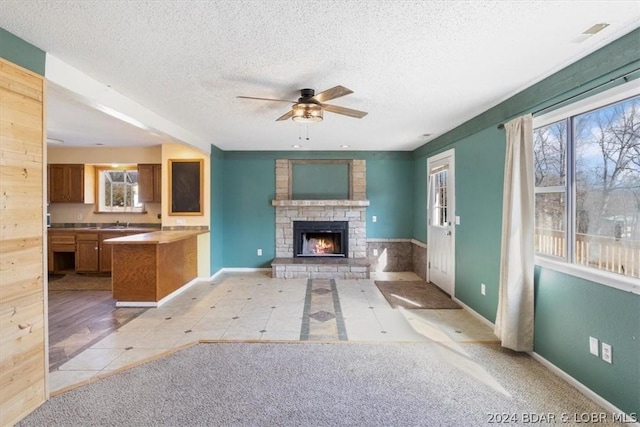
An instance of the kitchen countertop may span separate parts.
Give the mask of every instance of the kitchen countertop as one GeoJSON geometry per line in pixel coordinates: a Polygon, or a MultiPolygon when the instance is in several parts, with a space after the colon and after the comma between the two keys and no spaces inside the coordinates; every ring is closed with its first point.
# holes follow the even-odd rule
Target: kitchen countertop
{"type": "Polygon", "coordinates": [[[170,243],[202,234],[208,233],[210,230],[175,230],[173,231],[156,231],[145,233],[127,236],[112,238],[104,240],[104,243],[113,244],[163,244],[170,243]]]}
{"type": "Polygon", "coordinates": [[[63,227],[52,227],[47,229],[48,232],[94,232],[98,231],[105,232],[137,232],[142,233],[158,231],[161,229],[159,228],[135,226],[136,225],[132,226],[85,226],[63,227]]]}

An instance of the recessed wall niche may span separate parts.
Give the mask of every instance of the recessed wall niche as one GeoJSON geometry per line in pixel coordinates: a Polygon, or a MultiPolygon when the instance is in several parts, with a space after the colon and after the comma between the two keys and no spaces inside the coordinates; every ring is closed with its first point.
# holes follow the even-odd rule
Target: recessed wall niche
{"type": "Polygon", "coordinates": [[[291,199],[296,200],[335,200],[350,199],[351,192],[350,177],[351,161],[347,160],[292,160],[290,171],[291,199]]]}
{"type": "Polygon", "coordinates": [[[276,200],[366,200],[366,160],[350,159],[329,159],[325,160],[307,159],[277,159],[276,164],[276,200]]]}

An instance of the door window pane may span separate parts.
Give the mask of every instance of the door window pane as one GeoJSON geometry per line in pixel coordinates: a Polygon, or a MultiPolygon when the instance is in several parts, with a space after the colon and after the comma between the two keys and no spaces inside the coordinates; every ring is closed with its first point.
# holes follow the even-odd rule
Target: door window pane
{"type": "Polygon", "coordinates": [[[433,197],[431,225],[436,226],[444,226],[448,225],[447,198],[447,189],[448,169],[444,169],[431,174],[433,185],[433,197]]]}

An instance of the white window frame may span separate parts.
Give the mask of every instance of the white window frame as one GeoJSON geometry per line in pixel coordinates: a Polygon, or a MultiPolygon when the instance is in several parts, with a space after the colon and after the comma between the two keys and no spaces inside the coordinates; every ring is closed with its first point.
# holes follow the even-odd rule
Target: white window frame
{"type": "Polygon", "coordinates": [[[146,209],[144,202],[139,202],[140,206],[137,207],[133,206],[128,208],[109,210],[103,207],[104,182],[102,176],[104,172],[113,171],[136,171],[138,167],[129,165],[115,166],[103,166],[97,165],[95,168],[95,213],[106,214],[134,214],[145,213],[146,209]]]}
{"type": "MultiPolygon", "coordinates": [[[[640,79],[632,81],[550,112],[533,118],[533,129],[543,126],[602,107],[631,97],[640,95],[640,79]]],[[[534,260],[536,265],[590,281],[606,286],[640,295],[640,281],[636,278],[625,276],[572,263],[568,261],[569,257],[562,259],[536,254],[534,260]]],[[[567,175],[567,186],[574,185],[574,177],[567,175]]],[[[567,248],[571,247],[569,240],[575,238],[567,232],[567,248]]],[[[574,216],[571,212],[565,214],[574,216]]]]}

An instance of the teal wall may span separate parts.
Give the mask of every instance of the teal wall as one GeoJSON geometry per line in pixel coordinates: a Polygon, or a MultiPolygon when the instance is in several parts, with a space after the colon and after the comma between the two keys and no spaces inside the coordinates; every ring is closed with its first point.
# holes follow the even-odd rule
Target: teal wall
{"type": "Polygon", "coordinates": [[[270,204],[275,195],[275,159],[366,159],[367,175],[367,196],[370,201],[370,206],[367,210],[367,234],[369,238],[410,238],[412,234],[413,194],[412,178],[413,170],[413,161],[409,152],[225,152],[223,165],[224,223],[223,239],[224,243],[223,267],[234,268],[242,267],[255,268],[268,268],[275,255],[275,208],[270,204]],[[263,256],[257,256],[257,248],[263,249],[263,256]],[[377,222],[373,223],[371,219],[372,214],[377,216],[377,222]]]}
{"type": "Polygon", "coordinates": [[[224,182],[224,152],[212,145],[210,159],[211,194],[210,201],[210,224],[211,240],[210,263],[211,272],[216,272],[225,266],[223,257],[224,251],[224,196],[223,192],[224,188],[223,184],[224,182]]]}
{"type": "Polygon", "coordinates": [[[46,56],[45,52],[41,50],[1,28],[0,29],[0,57],[5,59],[43,76],[45,73],[45,60],[46,56]]]}
{"type": "Polygon", "coordinates": [[[224,266],[228,268],[248,267],[253,268],[268,268],[275,255],[275,210],[270,204],[275,195],[275,161],[269,153],[251,152],[225,152],[224,170],[224,208],[224,266]],[[263,256],[257,256],[257,248],[263,249],[263,256]]]}
{"type": "Polygon", "coordinates": [[[455,293],[456,297],[493,322],[496,314],[498,289],[501,241],[503,177],[504,173],[505,143],[503,132],[491,127],[461,140],[455,144],[456,215],[460,216],[460,225],[456,227],[456,278],[455,293]],[[482,296],[480,292],[481,283],[486,284],[486,295],[482,296]]]}
{"type": "MultiPolygon", "coordinates": [[[[520,115],[534,112],[611,80],[627,72],[640,68],[640,29],[632,32],[527,89],[414,151],[414,193],[413,238],[426,242],[426,158],[452,147],[456,152],[456,214],[461,217],[461,224],[456,227],[456,297],[494,323],[498,297],[503,174],[505,151],[505,135],[495,126],[520,115]],[[480,282],[487,285],[486,297],[480,294],[480,282]]],[[[537,269],[536,276],[536,326],[534,351],[553,363],[619,408],[628,413],[640,413],[640,296],[544,269],[537,269]],[[594,336],[612,345],[614,360],[613,366],[589,355],[588,336],[594,336]]],[[[619,80],[598,90],[605,90],[623,82],[619,80]]]]}
{"type": "Polygon", "coordinates": [[[536,286],[535,351],[621,409],[629,413],[640,414],[640,296],[560,273],[545,268],[537,267],[535,277],[536,286]],[[589,339],[590,335],[612,346],[613,363],[609,364],[589,353],[589,339]]]}

